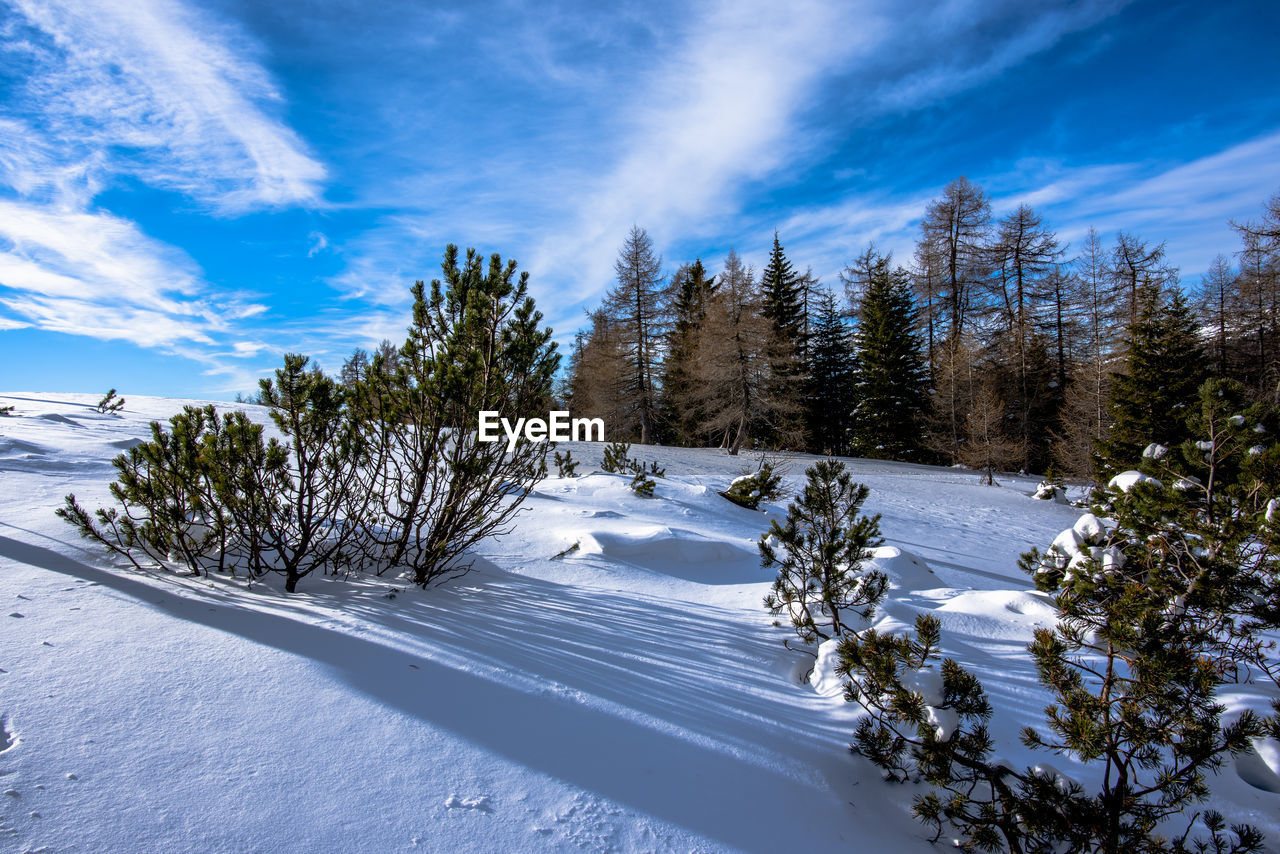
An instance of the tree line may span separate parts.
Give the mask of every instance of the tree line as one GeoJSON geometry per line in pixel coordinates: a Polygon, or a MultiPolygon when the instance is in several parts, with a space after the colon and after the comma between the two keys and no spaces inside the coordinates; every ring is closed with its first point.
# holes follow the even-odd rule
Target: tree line
{"type": "Polygon", "coordinates": [[[575,338],[561,394],[575,414],[604,418],[612,434],[643,443],[803,450],[811,452],[1093,476],[1155,439],[1179,442],[1196,389],[1209,377],[1239,381],[1254,400],[1275,399],[1280,378],[1280,193],[1267,202],[1259,220],[1231,223],[1242,242],[1233,255],[1214,258],[1193,300],[1168,259],[1167,248],[1121,230],[1109,241],[1092,229],[1072,248],[1027,204],[997,218],[983,189],[961,176],[925,207],[913,256],[905,265],[869,245],[841,270],[839,294],[790,261],[776,232],[769,257],[759,272],[731,250],[714,275],[700,258],[667,274],[645,229],[634,226],[617,255],[615,284],[575,338]]]}

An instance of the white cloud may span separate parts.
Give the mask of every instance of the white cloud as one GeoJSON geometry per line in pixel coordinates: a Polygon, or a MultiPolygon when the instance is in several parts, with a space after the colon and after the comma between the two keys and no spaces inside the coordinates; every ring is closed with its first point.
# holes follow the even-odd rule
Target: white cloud
{"type": "Polygon", "coordinates": [[[112,162],[97,166],[132,173],[153,186],[177,191],[226,213],[317,200],[326,169],[310,155],[295,133],[267,111],[282,98],[261,66],[243,56],[248,50],[211,18],[172,0],[16,0],[17,7],[39,34],[24,46],[38,59],[26,83],[34,123],[52,139],[57,139],[67,169],[106,153],[112,162]]]}
{"type": "Polygon", "coordinates": [[[183,341],[212,344],[212,334],[228,330],[231,320],[261,308],[233,300],[211,300],[205,296],[200,272],[185,254],[142,233],[135,223],[106,214],[62,210],[39,203],[0,199],[0,301],[18,321],[45,329],[105,339],[126,339],[143,346],[164,346],[183,341]]]}
{"type": "Polygon", "coordinates": [[[797,109],[805,103],[808,90],[850,52],[870,46],[882,36],[883,24],[871,14],[856,21],[850,10],[824,1],[791,4],[722,2],[688,28],[683,42],[649,80],[643,95],[625,110],[617,164],[597,181],[586,181],[573,222],[557,223],[536,249],[529,267],[539,274],[572,275],[573,291],[563,296],[571,302],[587,298],[608,285],[617,248],[633,222],[646,226],[659,243],[685,234],[694,222],[705,232],[717,217],[729,210],[741,183],[773,171],[796,146],[791,134],[797,109]]]}

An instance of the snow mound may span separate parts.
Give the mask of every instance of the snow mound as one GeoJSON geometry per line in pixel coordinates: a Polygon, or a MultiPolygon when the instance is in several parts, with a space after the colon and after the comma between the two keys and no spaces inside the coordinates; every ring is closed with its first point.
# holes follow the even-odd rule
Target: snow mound
{"type": "Polygon", "coordinates": [[[50,452],[46,448],[34,443],[13,439],[0,439],[0,455],[13,455],[24,454],[41,456],[45,456],[50,452]]]}
{"type": "Polygon", "coordinates": [[[1030,591],[967,591],[956,595],[938,607],[938,611],[953,612],[984,616],[1006,620],[1010,614],[1025,617],[1034,622],[1051,623],[1057,620],[1057,610],[1043,595],[1030,591]]]}
{"type": "Polygon", "coordinates": [[[706,538],[692,531],[664,526],[646,526],[627,532],[598,531],[585,534],[581,539],[583,554],[599,554],[609,557],[648,564],[676,563],[697,564],[734,562],[755,557],[743,546],[728,542],[706,538]]]}
{"type": "Polygon", "coordinates": [[[1116,489],[1122,492],[1127,492],[1139,483],[1150,483],[1158,488],[1163,485],[1159,480],[1135,470],[1130,470],[1118,474],[1109,481],[1108,488],[1116,489]]]}
{"type": "Polygon", "coordinates": [[[36,417],[41,419],[57,423],[61,423],[76,427],[83,427],[81,423],[69,417],[56,413],[46,413],[36,417]]]}
{"type": "Polygon", "coordinates": [[[817,651],[817,659],[811,672],[809,681],[816,693],[822,696],[831,697],[838,697],[842,695],[844,687],[844,680],[836,674],[836,668],[839,663],[838,649],[840,644],[840,639],[832,638],[820,644],[817,651]]]}
{"type": "Polygon", "coordinates": [[[882,546],[871,550],[872,556],[865,566],[867,570],[877,570],[884,573],[888,578],[891,589],[904,589],[909,591],[935,589],[945,585],[923,559],[910,552],[895,546],[882,546]]]}
{"type": "Polygon", "coordinates": [[[1236,771],[1242,780],[1258,790],[1280,794],[1280,742],[1273,738],[1253,739],[1253,750],[1236,756],[1234,760],[1236,771]]]}

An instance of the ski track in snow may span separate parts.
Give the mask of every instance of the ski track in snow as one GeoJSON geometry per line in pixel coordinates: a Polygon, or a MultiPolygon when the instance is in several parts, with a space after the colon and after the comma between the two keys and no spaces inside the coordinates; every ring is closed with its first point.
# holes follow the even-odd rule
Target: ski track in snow
{"type": "MultiPolygon", "coordinates": [[[[511,535],[482,544],[470,575],[424,592],[396,579],[306,578],[297,596],[285,597],[274,578],[254,585],[124,570],[52,515],[68,491],[90,508],[107,503],[112,458],[190,401],[131,397],[121,417],[94,412],[95,395],[0,394],[18,413],[0,422],[0,713],[0,849],[20,851],[789,851],[793,850],[928,851],[927,834],[908,814],[915,787],[883,784],[874,768],[846,751],[856,712],[831,681],[808,684],[813,656],[782,648],[791,630],[773,626],[761,603],[772,575],[759,567],[754,541],[786,507],[785,498],[760,513],[736,507],[715,494],[755,461],[712,451],[633,446],[632,456],[668,467],[651,500],[632,495],[628,478],[598,472],[599,444],[570,444],[585,476],[541,483],[511,535]]],[[[1052,624],[1054,610],[1015,565],[1020,552],[1047,545],[1080,511],[1030,498],[1036,479],[1006,475],[1000,488],[982,487],[975,472],[855,459],[852,474],[872,488],[866,510],[880,513],[887,546],[874,559],[894,585],[877,625],[910,625],[922,610],[941,619],[944,651],[976,671],[998,710],[992,729],[1001,736],[1037,722],[1045,701],[1024,648],[1036,626],[1052,624]]],[[[1263,748],[1215,780],[1212,805],[1280,840],[1280,745],[1263,748]]],[[[1088,777],[1068,759],[1028,753],[1010,736],[999,747],[1015,765],[1051,760],[1064,774],[1088,777]]],[[[1230,697],[1232,708],[1264,707],[1266,695],[1243,688],[1230,697]]],[[[787,487],[796,490],[812,457],[788,459],[787,487]]]]}

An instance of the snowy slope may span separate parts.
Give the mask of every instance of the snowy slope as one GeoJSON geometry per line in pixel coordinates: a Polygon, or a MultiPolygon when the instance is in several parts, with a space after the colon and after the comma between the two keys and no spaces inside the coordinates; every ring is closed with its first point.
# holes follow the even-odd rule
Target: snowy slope
{"type": "MultiPolygon", "coordinates": [[[[19,851],[677,851],[930,851],[923,829],[908,816],[913,787],[884,784],[873,767],[845,751],[856,714],[831,680],[804,681],[814,658],[781,646],[791,632],[775,627],[760,604],[772,576],[760,568],[753,541],[769,524],[766,514],[738,508],[716,495],[750,462],[711,451],[633,447],[633,455],[668,466],[652,500],[633,495],[622,477],[600,473],[543,482],[511,534],[483,545],[471,575],[425,592],[391,579],[306,578],[297,596],[285,597],[275,579],[253,585],[121,570],[52,515],[67,491],[92,508],[106,502],[111,458],[188,401],[130,397],[122,418],[92,411],[96,395],[0,394],[18,412],[0,425],[0,849],[19,851]]],[[[1054,611],[1015,566],[1018,553],[1050,542],[1080,511],[1030,498],[1035,480],[1007,476],[1000,488],[983,487],[970,471],[850,460],[855,477],[872,487],[867,509],[881,513],[887,545],[875,559],[895,584],[880,621],[909,623],[924,609],[942,620],[945,650],[975,670],[995,702],[1002,753],[1018,764],[1045,760],[1086,780],[1066,759],[1025,753],[1012,737],[1045,704],[1024,649],[1035,626],[1051,624],[1054,611]]],[[[1262,752],[1215,780],[1215,806],[1280,840],[1280,751],[1262,752]]],[[[599,465],[600,445],[570,445],[586,472],[599,465]]],[[[1261,688],[1234,693],[1232,704],[1262,706],[1261,688]]],[[[809,459],[796,457],[786,480],[795,488],[809,459]]]]}

